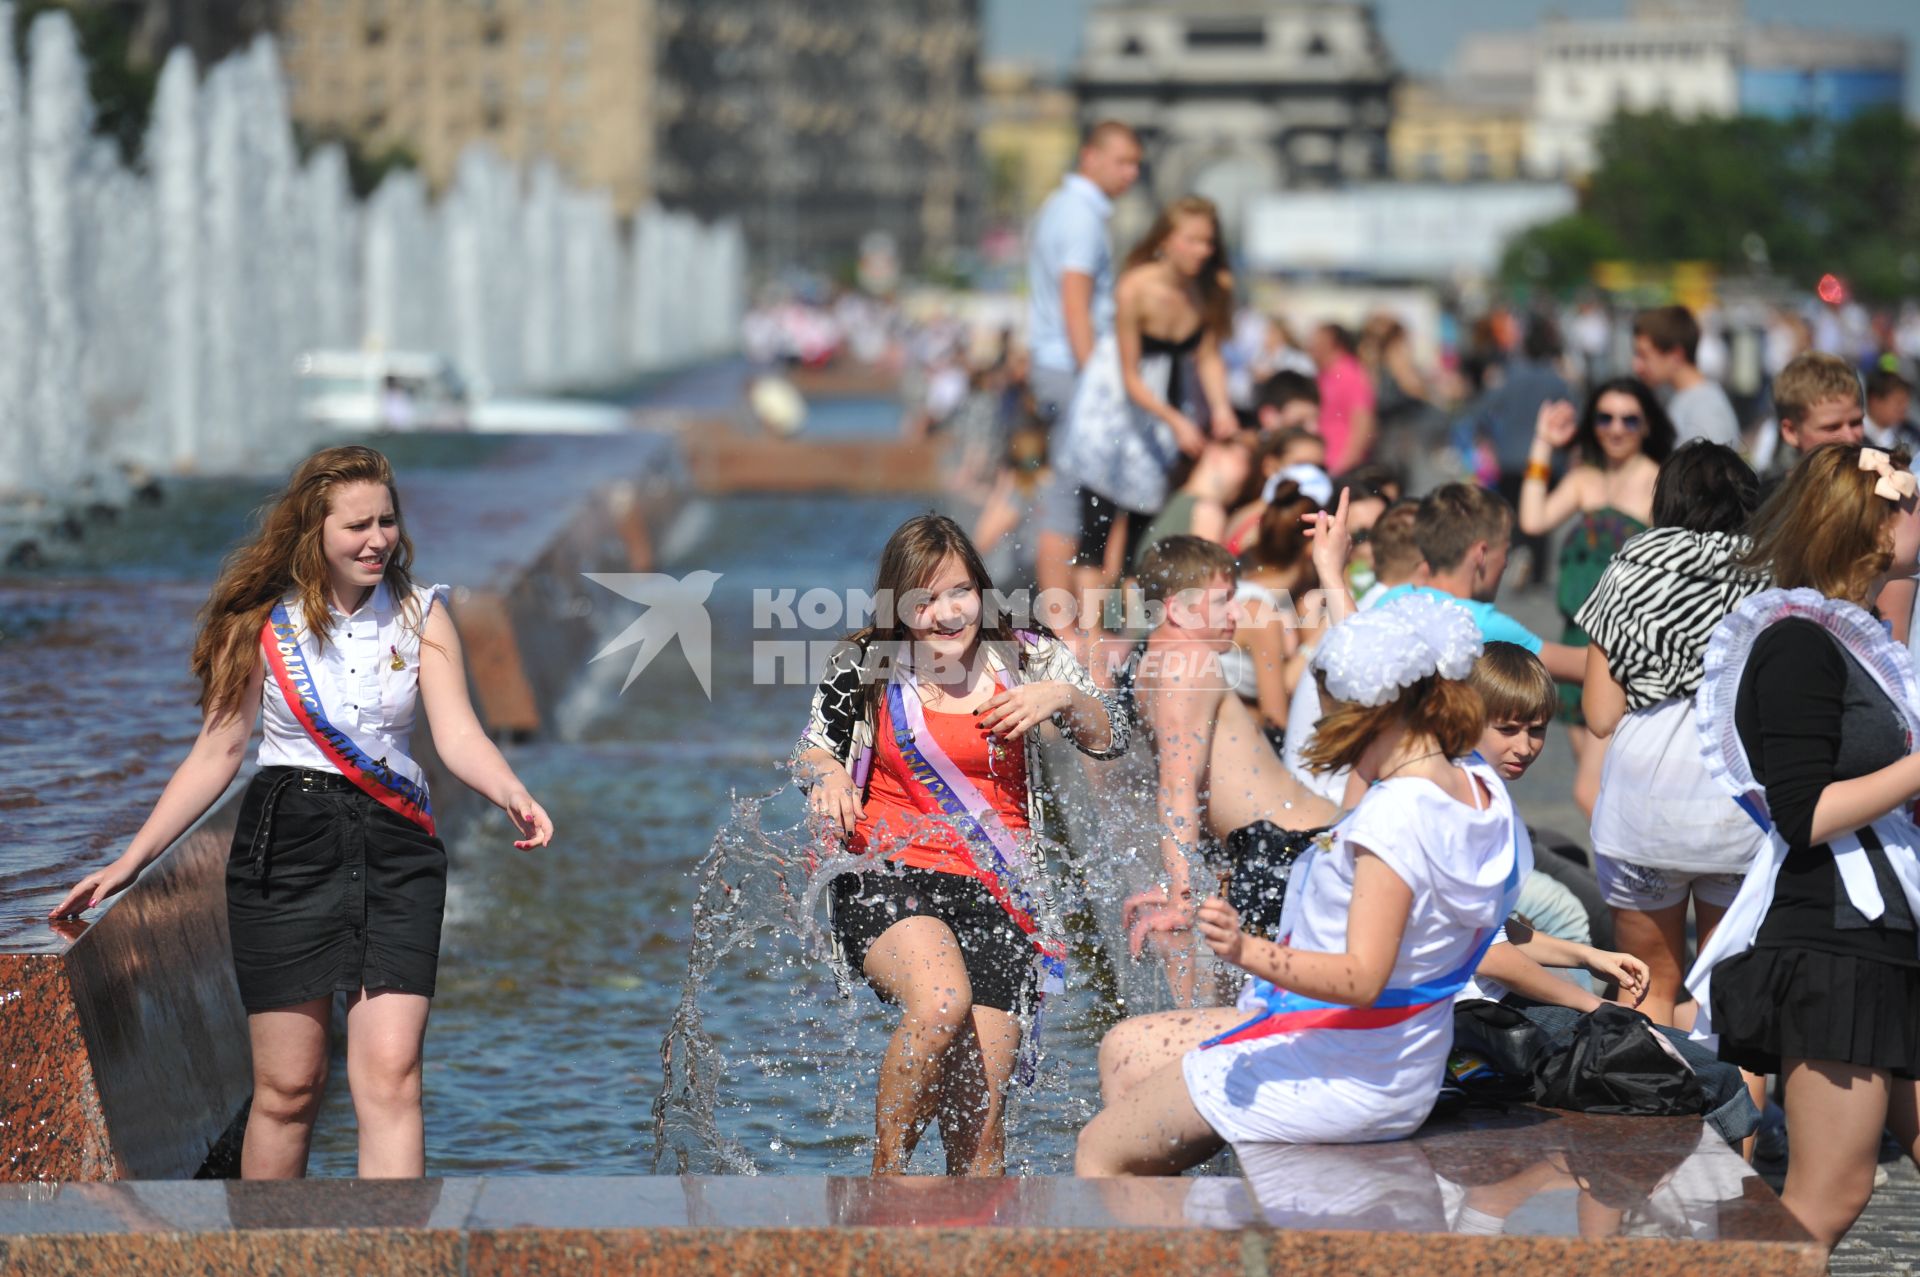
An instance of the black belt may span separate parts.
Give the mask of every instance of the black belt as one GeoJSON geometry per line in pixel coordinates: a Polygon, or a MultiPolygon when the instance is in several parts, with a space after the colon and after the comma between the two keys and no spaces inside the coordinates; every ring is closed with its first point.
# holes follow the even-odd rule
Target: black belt
{"type": "Polygon", "coordinates": [[[304,792],[342,792],[359,788],[343,775],[330,771],[282,766],[261,768],[255,779],[266,779],[269,785],[252,841],[252,859],[260,878],[266,879],[270,861],[269,846],[272,836],[274,815],[281,796],[286,790],[297,787],[304,792]]]}

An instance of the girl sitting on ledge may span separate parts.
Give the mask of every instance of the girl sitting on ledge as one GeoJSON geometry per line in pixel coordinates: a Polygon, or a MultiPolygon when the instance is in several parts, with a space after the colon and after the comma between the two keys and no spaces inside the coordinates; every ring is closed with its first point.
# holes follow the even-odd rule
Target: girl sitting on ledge
{"type": "Polygon", "coordinates": [[[348,1076],[359,1124],[359,1175],[416,1178],[424,1173],[421,1071],[424,1032],[435,984],[447,867],[422,771],[408,753],[417,700],[423,700],[439,757],[450,773],[506,811],[523,835],[514,845],[526,850],[549,843],[553,827],[481,727],[471,706],[456,629],[437,599],[446,586],[416,586],[393,474],[385,456],[363,446],[317,452],[300,466],[265,516],[259,533],[227,558],[205,608],[192,659],[205,715],[200,735],[125,852],[114,863],[81,879],[51,915],[78,915],[124,889],[219,800],[239,771],[257,717],[264,722],[259,767],[241,803],[225,881],[232,956],[250,1031],[254,1089],[242,1150],[243,1178],[302,1177],[327,1070],[333,995],[347,994],[348,1076]]]}
{"type": "Polygon", "coordinates": [[[1356,809],[1332,831],[1330,845],[1295,862],[1277,943],[1243,933],[1238,915],[1223,899],[1208,899],[1198,910],[1199,930],[1215,953],[1249,973],[1237,1008],[1168,1012],[1127,1020],[1108,1034],[1099,1052],[1104,1109],[1080,1135],[1075,1172],[1085,1176],[1175,1174],[1212,1156],[1224,1142],[1348,1143],[1402,1138],[1425,1122],[1440,1089],[1452,1040],[1452,1003],[1491,943],[1532,863],[1531,845],[1497,774],[1473,754],[1485,716],[1478,695],[1465,681],[1482,646],[1471,614],[1450,602],[1416,594],[1354,617],[1330,630],[1313,662],[1339,706],[1321,721],[1307,755],[1317,771],[1349,768],[1370,787],[1356,809]]]}

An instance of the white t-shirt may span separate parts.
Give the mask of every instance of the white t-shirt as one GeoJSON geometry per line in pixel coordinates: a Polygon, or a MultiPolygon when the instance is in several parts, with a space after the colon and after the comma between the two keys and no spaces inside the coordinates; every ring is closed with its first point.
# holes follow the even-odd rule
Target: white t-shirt
{"type": "Polygon", "coordinates": [[[1737,449],[1741,443],[1738,418],[1725,392],[1718,383],[1708,380],[1688,389],[1676,391],[1666,406],[1676,430],[1676,446],[1701,437],[1737,449]]]}
{"type": "MultiPolygon", "coordinates": [[[[1533,861],[1530,842],[1503,784],[1491,767],[1476,761],[1461,766],[1485,788],[1486,806],[1472,809],[1425,780],[1405,776],[1374,784],[1353,813],[1336,827],[1332,848],[1295,863],[1281,927],[1292,949],[1337,954],[1346,951],[1357,847],[1375,854],[1412,890],[1413,900],[1383,1004],[1391,1005],[1393,993],[1447,983],[1478,958],[1482,940],[1500,928],[1533,861]]],[[[1453,987],[1406,1019],[1373,1028],[1309,1027],[1196,1050],[1184,1056],[1183,1071],[1192,1100],[1208,1123],[1229,1142],[1345,1143],[1398,1138],[1410,1134],[1426,1119],[1437,1096],[1452,1040],[1453,987]]],[[[1259,1013],[1272,986],[1249,978],[1240,1007],[1259,1013]]]]}
{"type": "Polygon", "coordinates": [[[1599,793],[1592,813],[1591,834],[1594,852],[1621,862],[1688,873],[1742,873],[1767,846],[1767,837],[1708,773],[1702,759],[1692,697],[1675,697],[1624,715],[1606,749],[1599,793]]]}

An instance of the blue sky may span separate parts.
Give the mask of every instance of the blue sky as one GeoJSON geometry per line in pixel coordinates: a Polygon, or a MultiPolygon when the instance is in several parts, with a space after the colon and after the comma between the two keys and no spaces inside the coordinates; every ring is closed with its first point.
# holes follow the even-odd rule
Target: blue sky
{"type": "MultiPolygon", "coordinates": [[[[1462,30],[1523,28],[1533,26],[1545,12],[1556,10],[1571,16],[1617,16],[1625,12],[1625,0],[1376,0],[1375,6],[1389,46],[1404,67],[1418,75],[1443,69],[1462,30]]],[[[1906,38],[1909,58],[1907,88],[1909,112],[1920,115],[1920,0],[1746,0],[1750,20],[1863,31],[1898,33],[1906,38]]],[[[1015,57],[1065,67],[1077,53],[1081,19],[1092,0],[983,0],[988,56],[1015,57]]]]}

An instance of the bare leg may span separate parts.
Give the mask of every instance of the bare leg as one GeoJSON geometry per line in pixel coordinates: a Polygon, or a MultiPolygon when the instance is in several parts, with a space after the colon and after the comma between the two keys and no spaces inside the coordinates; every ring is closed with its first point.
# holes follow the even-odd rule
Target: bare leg
{"type": "Polygon", "coordinates": [[[876,1135],[872,1169],[874,1174],[903,1174],[924,1127],[938,1104],[943,1060],[970,1020],[972,992],[956,938],[944,922],[925,916],[906,918],[890,927],[868,951],[863,970],[879,992],[904,1009],[881,1064],[876,1111],[876,1135]]]}
{"type": "Polygon", "coordinates": [[[1018,1019],[1006,1011],[974,1005],[968,1023],[946,1053],[941,1079],[938,1115],[949,1175],[996,1176],[1005,1174],[1004,1099],[1015,1066],[1021,1033],[1018,1019]]]}
{"type": "Polygon", "coordinates": [[[1683,989],[1684,975],[1686,900],[1653,912],[1614,907],[1615,939],[1620,948],[1646,962],[1650,970],[1649,991],[1639,1009],[1657,1024],[1673,1026],[1675,1005],[1683,989]]]}
{"type": "Polygon", "coordinates": [[[348,1076],[359,1128],[358,1174],[364,1178],[416,1178],[424,1175],[424,1125],[422,1111],[422,1053],[431,1000],[425,996],[388,990],[369,993],[363,990],[348,1002],[348,1076]]]}
{"type": "Polygon", "coordinates": [[[254,1091],[242,1148],[242,1177],[248,1179],[304,1178],[313,1126],[325,1085],[332,997],[326,996],[290,1007],[252,1014],[248,1019],[252,1053],[254,1091]]]}
{"type": "Polygon", "coordinates": [[[1831,1249],[1843,1238],[1870,1199],[1881,1136],[1889,1116],[1890,1080],[1886,1072],[1838,1062],[1788,1059],[1782,1061],[1789,1143],[1792,1151],[1781,1201],[1814,1238],[1831,1249]]]}
{"type": "Polygon", "coordinates": [[[1229,1030],[1251,1018],[1238,1008],[1209,1008],[1156,1013],[1127,1019],[1108,1032],[1099,1046],[1098,1063],[1103,1103],[1112,1107],[1140,1084],[1205,1041],[1229,1030]]]}
{"type": "Polygon", "coordinates": [[[1081,1177],[1176,1174],[1202,1162],[1219,1150],[1223,1142],[1194,1107],[1179,1062],[1176,1058],[1143,1080],[1095,1117],[1078,1138],[1075,1173],[1081,1177]]]}
{"type": "Polygon", "coordinates": [[[1910,1159],[1920,1165],[1920,1082],[1902,1079],[1892,1079],[1891,1088],[1889,1124],[1902,1148],[1910,1159]]]}

